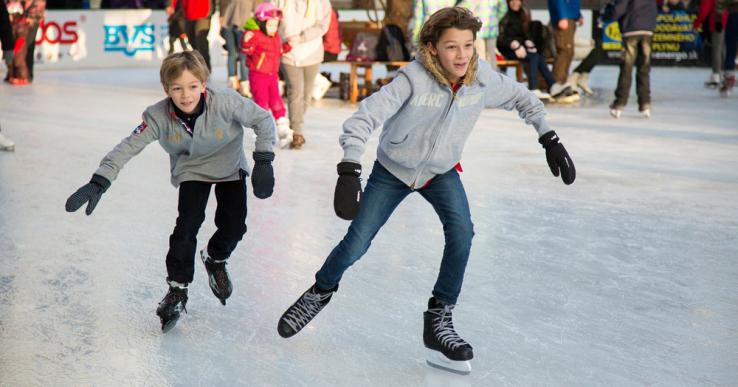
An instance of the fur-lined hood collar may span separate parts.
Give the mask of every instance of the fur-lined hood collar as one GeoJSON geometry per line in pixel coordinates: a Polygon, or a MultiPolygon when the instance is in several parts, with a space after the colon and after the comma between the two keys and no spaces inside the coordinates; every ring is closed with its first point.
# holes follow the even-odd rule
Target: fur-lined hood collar
{"type": "MultiPolygon", "coordinates": [[[[421,45],[418,52],[417,58],[423,66],[440,84],[451,87],[450,81],[445,77],[443,68],[437,58],[431,54],[430,50],[427,46],[421,45]]],[[[477,80],[478,62],[478,55],[475,49],[466,73],[463,78],[463,86],[470,86],[477,80]]]]}

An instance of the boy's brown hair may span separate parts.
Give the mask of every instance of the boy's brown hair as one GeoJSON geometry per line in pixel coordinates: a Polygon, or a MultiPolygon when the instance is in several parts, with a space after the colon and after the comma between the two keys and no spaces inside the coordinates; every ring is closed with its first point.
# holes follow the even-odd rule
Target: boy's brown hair
{"type": "Polygon", "coordinates": [[[431,15],[427,21],[422,26],[419,38],[419,43],[424,46],[429,43],[435,46],[438,42],[442,34],[446,29],[453,28],[461,30],[471,30],[476,40],[476,33],[480,30],[482,23],[479,18],[475,16],[470,10],[462,7],[447,7],[439,10],[431,15]]]}
{"type": "Polygon", "coordinates": [[[160,80],[164,89],[168,91],[171,83],[176,79],[180,77],[185,70],[191,72],[196,78],[204,83],[209,78],[209,71],[204,59],[197,50],[174,53],[168,56],[163,61],[160,70],[160,80]]]}

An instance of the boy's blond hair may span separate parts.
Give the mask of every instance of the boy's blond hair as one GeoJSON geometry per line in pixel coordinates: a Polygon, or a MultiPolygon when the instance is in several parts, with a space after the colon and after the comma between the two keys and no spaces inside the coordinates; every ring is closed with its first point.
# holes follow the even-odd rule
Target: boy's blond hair
{"type": "Polygon", "coordinates": [[[482,23],[479,18],[475,16],[470,10],[462,7],[447,7],[439,10],[431,15],[427,21],[422,26],[419,37],[419,43],[424,46],[429,43],[435,46],[438,42],[442,34],[446,29],[453,28],[461,30],[471,30],[476,40],[476,33],[480,30],[482,23]]]}
{"type": "Polygon", "coordinates": [[[199,80],[204,83],[209,78],[209,71],[204,59],[198,51],[185,51],[168,55],[163,61],[160,70],[160,81],[165,90],[168,90],[172,82],[176,79],[180,77],[185,70],[189,71],[199,80]]]}

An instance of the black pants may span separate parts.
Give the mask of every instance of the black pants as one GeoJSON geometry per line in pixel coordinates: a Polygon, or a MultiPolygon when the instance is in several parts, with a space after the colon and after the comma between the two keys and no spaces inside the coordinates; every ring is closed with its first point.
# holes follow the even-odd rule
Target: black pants
{"type": "Polygon", "coordinates": [[[639,109],[644,109],[651,103],[650,82],[650,65],[651,47],[652,35],[636,35],[634,36],[628,36],[623,38],[623,58],[620,66],[620,70],[617,87],[615,91],[615,100],[612,106],[622,108],[627,104],[631,86],[633,67],[636,66],[636,93],[638,100],[639,109]]]}
{"type": "Polygon", "coordinates": [[[206,17],[191,21],[186,19],[185,28],[190,45],[202,55],[206,63],[209,70],[211,70],[211,65],[210,61],[208,36],[211,24],[210,17],[206,17]]]}
{"type": "Polygon", "coordinates": [[[574,72],[581,73],[590,73],[595,66],[600,62],[602,55],[603,51],[601,47],[601,43],[595,41],[595,46],[588,54],[585,58],[574,70],[574,72]]]}
{"type": "Polygon", "coordinates": [[[217,202],[215,217],[215,223],[217,230],[210,239],[207,248],[208,253],[215,260],[226,260],[246,232],[245,220],[247,215],[246,192],[245,180],[235,181],[216,183],[211,183],[196,181],[188,181],[180,184],[179,191],[178,216],[174,230],[170,238],[170,245],[166,260],[168,279],[182,283],[190,283],[193,279],[197,240],[197,234],[205,216],[205,211],[212,185],[215,185],[215,195],[217,202]]]}

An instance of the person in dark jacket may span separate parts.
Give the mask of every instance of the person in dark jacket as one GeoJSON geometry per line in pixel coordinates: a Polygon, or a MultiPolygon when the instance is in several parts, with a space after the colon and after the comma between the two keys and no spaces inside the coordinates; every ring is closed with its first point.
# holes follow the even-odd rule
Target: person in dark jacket
{"type": "Polygon", "coordinates": [[[656,24],[658,10],[655,2],[651,0],[616,0],[606,6],[603,21],[618,21],[622,37],[623,54],[617,86],[615,92],[615,99],[610,106],[610,113],[615,118],[619,118],[627,103],[631,85],[633,67],[636,66],[636,92],[638,99],[639,112],[648,119],[651,114],[650,69],[651,43],[656,24]]]}
{"type": "Polygon", "coordinates": [[[210,0],[173,0],[172,6],[175,10],[181,1],[181,6],[184,12],[185,20],[185,30],[190,46],[202,55],[209,70],[211,70],[211,66],[208,35],[211,27],[211,18],[213,11],[213,5],[210,0]]]}
{"type": "Polygon", "coordinates": [[[555,82],[554,78],[546,63],[545,58],[538,51],[532,40],[529,27],[531,19],[529,10],[524,5],[523,0],[507,0],[508,10],[499,23],[499,35],[497,39],[497,47],[505,58],[523,61],[527,64],[526,68],[529,88],[539,99],[544,100],[551,99],[551,95],[547,92],[538,89],[538,72],[544,77],[549,89],[555,82]]]}

